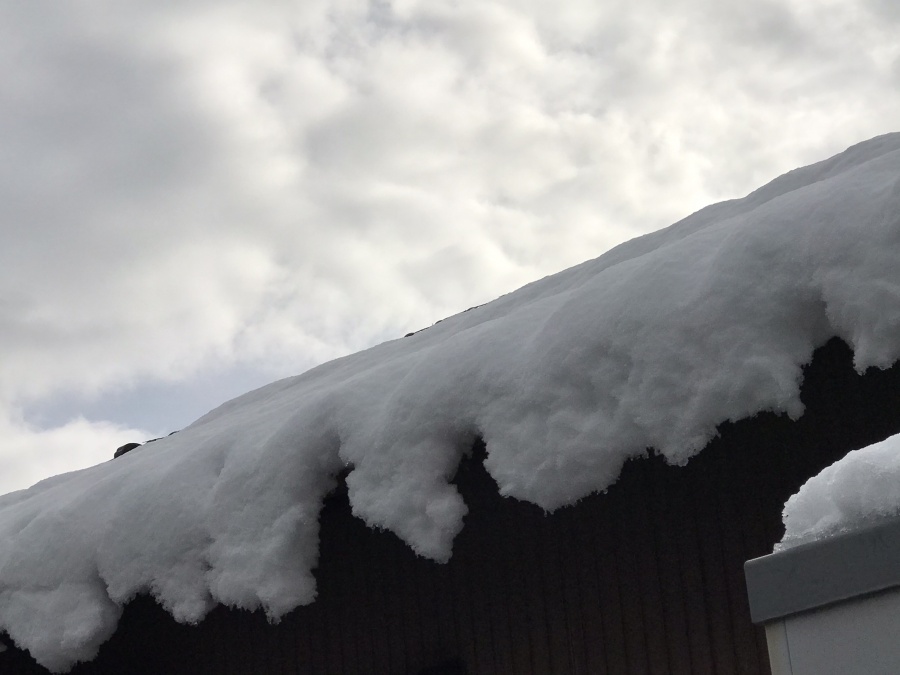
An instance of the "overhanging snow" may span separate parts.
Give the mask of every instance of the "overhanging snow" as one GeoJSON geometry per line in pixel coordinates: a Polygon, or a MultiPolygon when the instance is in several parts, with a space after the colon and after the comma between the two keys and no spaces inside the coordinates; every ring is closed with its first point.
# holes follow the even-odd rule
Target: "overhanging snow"
{"type": "Polygon", "coordinates": [[[353,512],[371,525],[390,529],[422,555],[446,561],[467,509],[450,480],[462,454],[479,435],[487,445],[486,466],[503,494],[553,509],[613,484],[624,462],[652,448],[674,463],[683,463],[709,443],[718,424],[769,410],[800,416],[800,372],[816,347],[838,335],[854,348],[856,368],[888,367],[900,354],[900,133],[865,142],[827,161],[791,172],[744,198],[711,206],[664,230],[630,241],[599,257],[421,331],[258,389],[221,406],[179,433],[101,465],[48,480],[0,498],[0,627],[45,665],[59,671],[92,656],[114,630],[124,602],[148,590],[180,621],[199,621],[216,602],[248,608],[263,607],[273,618],[314,599],[319,508],[338,471],[352,466],[347,480],[353,512]]]}

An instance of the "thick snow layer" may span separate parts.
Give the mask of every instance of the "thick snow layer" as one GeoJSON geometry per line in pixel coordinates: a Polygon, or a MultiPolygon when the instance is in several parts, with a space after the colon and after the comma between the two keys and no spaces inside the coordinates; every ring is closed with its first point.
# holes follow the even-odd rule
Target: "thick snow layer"
{"type": "Polygon", "coordinates": [[[786,532],[776,551],[819,540],[900,515],[900,435],[896,435],[884,441],[850,453],[809,480],[785,504],[783,515],[786,532]]]}
{"type": "Polygon", "coordinates": [[[354,513],[371,525],[391,529],[421,555],[447,561],[467,508],[449,479],[477,435],[487,442],[486,466],[503,494],[553,509],[611,485],[626,460],[653,448],[674,463],[684,463],[713,437],[718,424],[769,409],[800,416],[799,378],[814,349],[836,334],[854,347],[857,368],[892,365],[900,351],[900,133],[865,142],[829,160],[788,173],[745,198],[711,206],[662,231],[630,241],[604,255],[416,333],[253,391],[216,409],[186,429],[99,466],[46,480],[27,490],[0,497],[0,627],[46,666],[61,672],[78,659],[90,659],[114,630],[123,605],[138,592],[149,591],[180,621],[199,621],[216,602],[247,608],[263,607],[273,619],[314,598],[319,508],[338,471],[352,466],[347,480],[354,513]]]}

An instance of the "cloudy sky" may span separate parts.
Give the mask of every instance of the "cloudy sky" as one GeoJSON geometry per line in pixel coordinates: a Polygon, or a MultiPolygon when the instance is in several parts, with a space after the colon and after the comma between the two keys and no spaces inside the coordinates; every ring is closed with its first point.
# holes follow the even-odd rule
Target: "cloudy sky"
{"type": "Polygon", "coordinates": [[[641,0],[390,0],[159,2],[35,0],[0,4],[0,469],[0,493],[28,486],[43,477],[108,459],[117,445],[178,430],[221,402],[259,385],[416,329],[598,254],[626,239],[662,227],[713,201],[740,196],[791,168],[827,157],[856,142],[899,128],[900,112],[900,5],[890,0],[794,0],[745,2],[641,0]]]}

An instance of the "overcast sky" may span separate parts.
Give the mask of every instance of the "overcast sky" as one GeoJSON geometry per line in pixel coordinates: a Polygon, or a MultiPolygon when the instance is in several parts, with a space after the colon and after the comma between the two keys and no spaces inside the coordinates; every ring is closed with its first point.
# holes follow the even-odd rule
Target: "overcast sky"
{"type": "Polygon", "coordinates": [[[738,197],[791,168],[828,157],[854,143],[898,128],[900,108],[900,5],[892,0],[797,0],[729,3],[718,0],[537,0],[158,2],[30,2],[0,3],[0,493],[28,486],[43,477],[107,460],[119,444],[169,433],[237,394],[343,354],[392,339],[603,252],[623,240],[666,225],[713,201],[738,197]]]}

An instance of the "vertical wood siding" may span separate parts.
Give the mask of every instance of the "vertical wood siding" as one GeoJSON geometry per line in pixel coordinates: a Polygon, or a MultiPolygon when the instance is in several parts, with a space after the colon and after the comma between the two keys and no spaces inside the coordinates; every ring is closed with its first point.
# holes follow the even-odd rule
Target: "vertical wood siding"
{"type": "MultiPolygon", "coordinates": [[[[742,568],[744,560],[767,553],[782,534],[780,514],[784,501],[809,477],[851,450],[900,431],[900,369],[856,375],[848,347],[836,339],[817,352],[813,365],[807,368],[803,396],[808,412],[797,422],[769,414],[721,427],[719,438],[685,467],[671,467],[657,457],[628,462],[619,481],[607,491],[549,515],[530,504],[502,498],[481,464],[484,448],[478,443],[455,479],[470,509],[449,564],[440,565],[417,557],[391,533],[370,530],[351,515],[343,485],[329,497],[323,510],[318,600],[270,626],[261,614],[217,608],[198,626],[178,626],[151,600],[141,597],[127,606],[119,629],[94,662],[74,668],[77,675],[136,673],[354,675],[451,674],[504,675],[752,675],[769,673],[764,634],[750,622],[742,568]]],[[[0,670],[5,673],[43,672],[21,651],[0,654],[0,670]]]]}

